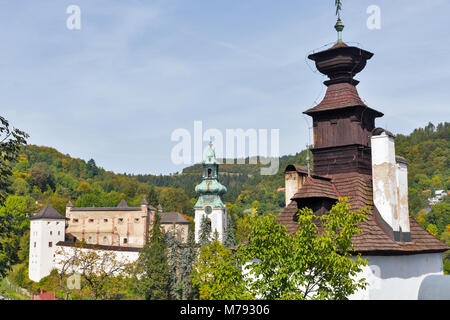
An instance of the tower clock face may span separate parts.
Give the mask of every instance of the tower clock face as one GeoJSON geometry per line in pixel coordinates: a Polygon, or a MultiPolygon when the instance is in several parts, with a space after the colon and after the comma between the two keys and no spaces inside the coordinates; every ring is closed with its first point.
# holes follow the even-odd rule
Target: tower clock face
{"type": "Polygon", "coordinates": [[[205,209],[206,214],[210,214],[212,211],[212,207],[210,206],[206,206],[205,209]]]}

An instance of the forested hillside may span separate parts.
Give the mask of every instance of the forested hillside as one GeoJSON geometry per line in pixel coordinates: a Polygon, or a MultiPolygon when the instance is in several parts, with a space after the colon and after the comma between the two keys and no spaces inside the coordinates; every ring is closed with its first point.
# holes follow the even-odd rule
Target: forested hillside
{"type": "MultiPolygon", "coordinates": [[[[155,206],[160,202],[165,210],[175,210],[193,216],[192,206],[196,196],[194,188],[201,180],[201,165],[196,165],[185,168],[181,174],[163,175],[138,175],[116,174],[97,167],[93,159],[86,161],[65,155],[52,148],[29,145],[22,148],[19,159],[13,167],[13,174],[10,178],[9,193],[25,197],[32,211],[48,203],[55,207],[59,212],[64,213],[67,201],[71,200],[75,206],[115,206],[123,197],[131,206],[139,204],[143,196],[147,197],[150,203],[155,206]],[[36,201],[39,206],[34,208],[36,201]]],[[[396,153],[406,158],[409,164],[409,181],[410,211],[416,218],[420,211],[427,207],[427,200],[435,190],[450,189],[449,149],[450,123],[441,123],[436,127],[431,123],[424,128],[417,129],[408,136],[398,135],[396,139],[396,153]]],[[[232,213],[241,216],[243,211],[256,206],[260,212],[279,212],[284,205],[284,193],[276,190],[284,185],[283,171],[287,164],[306,165],[306,150],[293,156],[283,156],[280,160],[280,168],[277,174],[272,176],[260,176],[260,165],[238,164],[223,164],[220,168],[220,180],[229,189],[223,198],[229,205],[232,213]]]]}
{"type": "MultiPolygon", "coordinates": [[[[87,161],[62,154],[53,148],[28,145],[21,148],[16,161],[11,164],[12,172],[6,176],[9,180],[5,182],[7,198],[0,210],[0,218],[8,220],[11,228],[1,232],[3,247],[0,257],[0,270],[5,270],[10,266],[20,263],[20,270],[26,270],[24,266],[28,259],[29,221],[25,214],[37,212],[46,204],[50,204],[63,215],[69,199],[76,206],[116,206],[123,197],[130,206],[138,206],[144,195],[153,206],[161,204],[166,211],[177,211],[192,217],[194,204],[196,200],[195,187],[201,180],[201,165],[197,164],[186,168],[179,174],[159,176],[142,174],[138,175],[118,174],[99,168],[93,159],[87,161]]],[[[430,124],[424,128],[414,130],[410,135],[397,135],[396,140],[396,153],[406,158],[409,164],[409,198],[410,212],[428,231],[450,244],[450,201],[447,195],[443,201],[432,206],[428,205],[427,199],[433,196],[435,190],[450,190],[450,166],[449,159],[450,123],[442,123],[435,126],[430,124]]],[[[284,192],[278,189],[284,187],[284,168],[289,164],[306,165],[307,150],[293,155],[281,157],[278,174],[271,176],[261,176],[260,165],[225,164],[220,166],[220,180],[229,189],[224,198],[232,221],[237,242],[244,241],[249,231],[249,218],[247,212],[256,210],[260,213],[271,213],[278,214],[284,206],[284,192]]],[[[450,272],[450,259],[448,251],[444,257],[444,270],[450,272]]]]}

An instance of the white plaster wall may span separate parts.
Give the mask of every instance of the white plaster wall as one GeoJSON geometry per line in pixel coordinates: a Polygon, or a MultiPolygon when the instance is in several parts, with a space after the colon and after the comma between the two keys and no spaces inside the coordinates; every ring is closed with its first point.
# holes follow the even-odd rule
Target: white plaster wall
{"type": "MultiPolygon", "coordinates": [[[[66,261],[70,257],[74,255],[75,248],[71,247],[63,246],[57,246],[57,252],[51,269],[55,268],[60,271],[62,266],[60,262],[66,261]]],[[[94,250],[100,255],[107,252],[113,252],[116,260],[122,263],[129,263],[133,262],[137,260],[139,256],[139,252],[122,251],[100,250],[94,250]]],[[[88,253],[94,251],[93,249],[78,249],[84,253],[88,253]]],[[[77,272],[80,270],[75,270],[73,271],[77,272]]]]}
{"type": "Polygon", "coordinates": [[[398,206],[399,218],[399,225],[403,232],[410,232],[409,214],[408,197],[408,169],[406,164],[402,163],[397,163],[397,176],[398,198],[398,202],[399,208],[398,206]]]}
{"type": "Polygon", "coordinates": [[[34,281],[37,282],[44,277],[50,274],[53,267],[53,263],[57,246],[55,245],[60,241],[64,241],[65,235],[65,220],[57,219],[40,219],[38,220],[32,220],[30,224],[30,240],[29,263],[29,278],[34,281]],[[52,244],[51,248],[49,245],[50,241],[52,244]]]}
{"type": "Polygon", "coordinates": [[[300,177],[297,172],[287,172],[285,175],[285,205],[288,206],[291,201],[291,199],[299,189],[299,181],[300,177]]]}
{"type": "Polygon", "coordinates": [[[383,218],[392,228],[395,232],[399,230],[398,206],[397,175],[397,168],[395,156],[395,149],[394,138],[387,135],[381,135],[371,137],[372,166],[373,180],[373,197],[374,203],[383,218]]]}
{"type": "Polygon", "coordinates": [[[434,254],[425,254],[398,256],[363,256],[362,258],[368,259],[368,265],[358,277],[358,279],[364,277],[369,284],[368,288],[364,291],[360,290],[348,298],[354,300],[417,300],[420,286],[425,277],[432,275],[443,275],[442,253],[436,253],[434,254]]]}
{"type": "Polygon", "coordinates": [[[226,209],[222,209],[218,208],[217,209],[213,209],[213,210],[210,216],[211,222],[211,227],[212,235],[213,237],[216,229],[219,235],[219,242],[223,243],[224,241],[225,236],[226,218],[226,209]]]}

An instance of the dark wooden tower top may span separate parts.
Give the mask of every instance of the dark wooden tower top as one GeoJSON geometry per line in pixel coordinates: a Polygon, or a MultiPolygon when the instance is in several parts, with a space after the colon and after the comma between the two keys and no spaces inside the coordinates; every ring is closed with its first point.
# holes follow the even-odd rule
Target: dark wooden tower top
{"type": "Polygon", "coordinates": [[[375,118],[384,116],[381,112],[368,107],[361,99],[356,88],[359,82],[353,77],[364,69],[368,60],[372,58],[373,53],[354,46],[350,46],[339,40],[335,45],[326,50],[309,55],[309,59],[314,61],[318,70],[330,79],[323,83],[328,87],[324,98],[318,105],[303,112],[313,118],[314,138],[314,147],[312,151],[314,156],[314,166],[316,174],[327,175],[349,172],[357,172],[371,175],[370,142],[370,135],[375,126],[375,118]]]}

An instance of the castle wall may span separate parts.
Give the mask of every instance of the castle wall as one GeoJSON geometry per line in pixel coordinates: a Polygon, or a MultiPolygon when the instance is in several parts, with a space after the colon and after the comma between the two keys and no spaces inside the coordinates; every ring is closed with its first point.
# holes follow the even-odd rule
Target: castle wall
{"type": "MultiPolygon", "coordinates": [[[[101,257],[105,254],[111,254],[117,262],[124,264],[131,263],[137,260],[139,256],[139,251],[111,250],[105,250],[82,248],[76,248],[62,245],[58,246],[55,254],[55,258],[53,259],[51,269],[56,269],[60,272],[65,261],[72,257],[79,252],[82,252],[83,256],[85,256],[93,251],[101,257]]],[[[107,263],[101,266],[99,265],[94,267],[94,271],[96,269],[100,271],[108,271],[109,264],[107,263]]],[[[77,269],[69,271],[74,271],[76,274],[81,272],[77,269]]]]}
{"type": "Polygon", "coordinates": [[[124,210],[110,211],[70,210],[67,233],[75,236],[78,240],[85,239],[87,243],[94,244],[114,246],[135,247],[144,247],[147,231],[147,212],[143,210],[141,211],[131,211],[124,210]]]}

